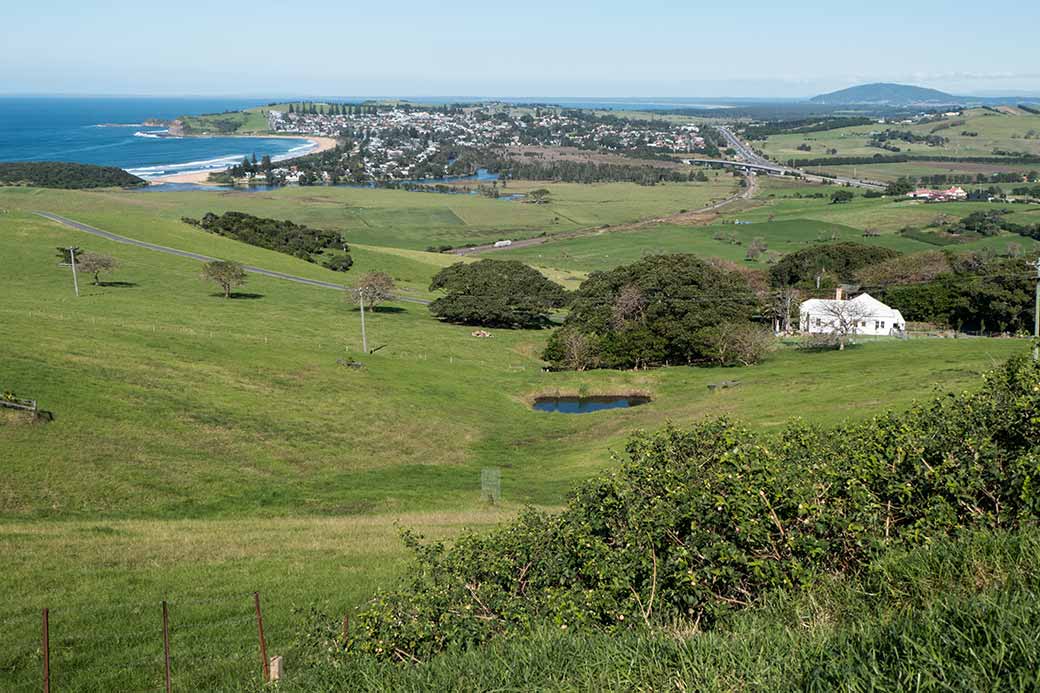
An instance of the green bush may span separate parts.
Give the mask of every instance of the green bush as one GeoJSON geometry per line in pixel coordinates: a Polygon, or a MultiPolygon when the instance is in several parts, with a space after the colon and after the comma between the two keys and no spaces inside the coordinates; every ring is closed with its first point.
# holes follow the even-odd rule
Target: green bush
{"type": "Polygon", "coordinates": [[[488,533],[462,535],[450,549],[404,535],[416,558],[407,583],[397,591],[380,594],[355,620],[349,650],[398,660],[422,659],[450,647],[468,647],[546,622],[562,629],[590,628],[611,634],[679,619],[709,628],[772,590],[807,587],[826,575],[852,574],[890,547],[922,545],[966,529],[1014,528],[1035,522],[1040,504],[1035,485],[1040,471],[1040,366],[1017,358],[986,377],[982,391],[942,397],[901,414],[886,414],[827,432],[796,423],[777,435],[756,435],[725,420],[634,437],[617,468],[578,487],[564,511],[554,514],[528,510],[512,523],[488,533]]]}

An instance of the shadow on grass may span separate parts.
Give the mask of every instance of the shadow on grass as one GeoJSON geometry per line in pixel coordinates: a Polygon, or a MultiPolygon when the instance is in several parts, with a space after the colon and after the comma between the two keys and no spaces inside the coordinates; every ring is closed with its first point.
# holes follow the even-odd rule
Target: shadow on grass
{"type": "Polygon", "coordinates": [[[136,282],[114,281],[108,281],[106,282],[100,282],[94,286],[102,287],[113,288],[131,288],[139,286],[136,282]]]}
{"type": "MultiPolygon", "coordinates": [[[[396,306],[378,306],[373,308],[366,306],[366,313],[396,314],[407,313],[408,309],[396,306]]],[[[360,308],[356,306],[352,309],[355,313],[360,312],[360,308]]]]}
{"type": "MultiPolygon", "coordinates": [[[[263,298],[264,294],[244,292],[231,292],[229,298],[233,300],[241,299],[254,300],[263,298]]],[[[224,298],[224,293],[214,293],[210,296],[218,298],[224,298]]]]}

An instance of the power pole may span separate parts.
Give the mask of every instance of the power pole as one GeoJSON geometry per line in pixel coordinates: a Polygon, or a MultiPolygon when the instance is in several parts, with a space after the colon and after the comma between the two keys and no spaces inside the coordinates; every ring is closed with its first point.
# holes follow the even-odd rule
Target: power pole
{"type": "Polygon", "coordinates": [[[79,296],[78,281],[76,265],[76,260],[75,253],[78,248],[72,247],[69,248],[70,258],[70,262],[72,267],[72,271],[74,282],[74,290],[77,297],[79,296]]]}
{"type": "Polygon", "coordinates": [[[1037,273],[1036,278],[1035,312],[1034,316],[1034,340],[1033,357],[1034,361],[1040,361],[1040,258],[1038,258],[1034,264],[1037,273]]]}
{"type": "Polygon", "coordinates": [[[364,353],[368,354],[367,343],[367,339],[365,321],[364,289],[359,289],[358,292],[361,315],[361,328],[364,353]]]}

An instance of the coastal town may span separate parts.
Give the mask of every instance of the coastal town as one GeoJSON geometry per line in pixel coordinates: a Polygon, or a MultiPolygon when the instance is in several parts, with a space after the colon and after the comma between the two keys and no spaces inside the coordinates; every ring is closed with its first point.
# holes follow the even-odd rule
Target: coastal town
{"type": "Polygon", "coordinates": [[[508,152],[510,156],[538,158],[540,148],[562,148],[591,153],[605,153],[635,159],[669,158],[673,154],[704,153],[716,150],[712,129],[693,124],[678,124],[662,119],[633,119],[558,108],[514,107],[504,104],[485,103],[478,106],[420,106],[400,104],[374,106],[325,104],[295,104],[265,111],[269,130],[277,134],[330,137],[343,143],[336,149],[271,168],[237,167],[229,173],[234,178],[266,177],[284,183],[379,182],[423,181],[471,171],[457,165],[464,151],[487,151],[508,152]]]}

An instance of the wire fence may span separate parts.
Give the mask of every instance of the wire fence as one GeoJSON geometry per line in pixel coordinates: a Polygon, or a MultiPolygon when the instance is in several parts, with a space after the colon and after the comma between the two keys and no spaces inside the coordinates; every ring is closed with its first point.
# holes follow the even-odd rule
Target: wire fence
{"type": "Polygon", "coordinates": [[[270,667],[272,659],[284,654],[292,639],[287,627],[287,611],[275,608],[275,626],[264,620],[272,606],[264,603],[259,593],[239,593],[200,598],[171,599],[148,603],[63,606],[60,599],[45,607],[0,610],[0,691],[162,691],[166,692],[226,689],[255,689],[280,675],[281,666],[270,667]]]}

